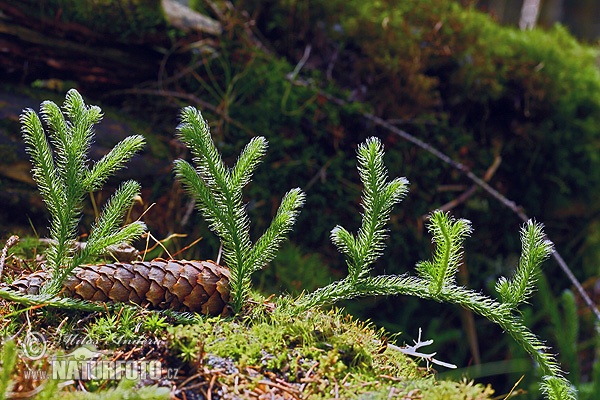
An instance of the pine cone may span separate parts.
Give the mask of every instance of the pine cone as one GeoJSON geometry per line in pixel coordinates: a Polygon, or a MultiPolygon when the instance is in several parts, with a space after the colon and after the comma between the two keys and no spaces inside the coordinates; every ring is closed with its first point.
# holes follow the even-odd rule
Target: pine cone
{"type": "MultiPolygon", "coordinates": [[[[66,279],[61,293],[65,296],[91,301],[110,301],[127,303],[131,302],[154,309],[170,309],[178,311],[191,311],[209,315],[224,315],[228,313],[229,289],[229,270],[211,261],[196,261],[155,259],[151,261],[140,261],[129,263],[117,263],[98,265],[88,265],[75,268],[71,276],[66,279]]],[[[28,294],[37,294],[49,278],[49,274],[44,271],[38,271],[14,281],[9,288],[28,294]]]]}

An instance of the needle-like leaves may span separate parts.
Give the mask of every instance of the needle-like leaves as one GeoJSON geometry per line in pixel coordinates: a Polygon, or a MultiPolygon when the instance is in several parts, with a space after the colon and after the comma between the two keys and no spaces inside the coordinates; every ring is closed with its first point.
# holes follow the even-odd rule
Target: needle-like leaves
{"type": "Polygon", "coordinates": [[[349,269],[348,276],[296,299],[294,312],[301,313],[313,308],[353,298],[377,295],[407,295],[460,305],[496,323],[529,353],[539,366],[544,376],[541,388],[548,398],[553,400],[576,399],[575,392],[546,346],[523,324],[521,315],[515,311],[516,306],[530,297],[534,289],[541,262],[552,253],[552,244],[544,239],[542,225],[529,221],[521,230],[522,250],[521,261],[512,280],[501,278],[497,286],[502,298],[501,302],[479,293],[456,285],[456,276],[463,254],[463,242],[472,232],[470,221],[463,219],[455,219],[441,211],[433,211],[427,226],[435,246],[432,260],[419,262],[416,267],[418,276],[400,275],[369,276],[370,264],[380,256],[384,249],[385,225],[388,221],[391,209],[406,193],[406,179],[396,179],[388,183],[383,162],[383,148],[378,140],[370,139],[358,149],[358,170],[364,186],[363,197],[363,222],[356,237],[341,226],[335,226],[330,236],[340,252],[345,255],[349,269]]]}
{"type": "Polygon", "coordinates": [[[126,138],[117,144],[105,155],[97,162],[93,166],[89,172],[85,177],[83,184],[89,191],[94,191],[99,190],[110,176],[120,169],[124,167],[125,163],[133,157],[144,145],[144,138],[138,135],[134,135],[126,138]]]}
{"type": "Polygon", "coordinates": [[[401,201],[408,191],[408,181],[404,178],[397,178],[387,183],[387,171],[383,162],[384,151],[382,143],[378,138],[372,137],[358,147],[358,172],[364,187],[362,199],[362,204],[364,211],[361,227],[355,237],[344,228],[338,225],[331,232],[331,240],[345,256],[349,271],[349,278],[352,282],[356,282],[360,279],[367,276],[373,263],[383,254],[387,232],[385,226],[389,220],[392,208],[401,201]]]}
{"type": "Polygon", "coordinates": [[[122,223],[126,208],[130,207],[134,198],[139,192],[139,184],[132,182],[126,183],[118,190],[102,213],[91,233],[85,250],[78,255],[74,254],[73,244],[77,235],[77,227],[81,217],[82,203],[87,194],[100,188],[109,176],[124,165],[129,159],[144,146],[143,136],[131,136],[119,143],[104,157],[90,168],[87,156],[94,136],[93,125],[101,121],[102,115],[100,108],[95,106],[87,106],[79,93],[75,90],[71,90],[67,93],[62,112],[55,103],[47,101],[41,104],[41,115],[48,128],[47,135],[40,118],[32,109],[25,110],[21,116],[22,134],[33,164],[32,173],[51,216],[50,227],[50,234],[53,241],[47,252],[47,267],[52,271],[52,279],[43,289],[43,294],[53,296],[60,290],[63,281],[77,265],[97,256],[106,246],[129,241],[140,236],[145,228],[141,221],[118,229],[122,223]]]}
{"type": "Polygon", "coordinates": [[[541,263],[549,257],[553,251],[553,246],[551,242],[545,239],[543,231],[543,225],[534,222],[530,220],[522,227],[521,231],[522,251],[518,266],[511,280],[501,276],[497,283],[496,289],[499,293],[504,303],[515,308],[521,303],[527,302],[534,290],[539,276],[540,267],[541,263]]]}
{"type": "MultiPolygon", "coordinates": [[[[341,253],[345,255],[348,268],[348,277],[328,285],[299,299],[297,304],[300,309],[306,309],[323,304],[328,304],[346,298],[350,298],[373,294],[370,275],[371,266],[383,253],[387,236],[386,225],[389,221],[392,208],[401,201],[408,191],[408,181],[404,178],[396,178],[388,183],[387,178],[387,171],[383,162],[384,153],[381,141],[377,138],[371,137],[358,147],[357,154],[359,176],[364,186],[362,198],[362,204],[364,211],[361,225],[356,236],[341,226],[335,226],[331,232],[331,239],[341,253]]],[[[379,290],[386,291],[385,286],[379,290]]]]}
{"type": "Polygon", "coordinates": [[[554,400],[577,400],[577,392],[573,386],[569,384],[569,383],[565,378],[552,376],[544,376],[540,385],[541,392],[545,394],[547,398],[554,400]]]}
{"type": "Polygon", "coordinates": [[[178,128],[180,138],[193,152],[196,169],[185,160],[175,160],[175,173],[187,189],[196,199],[198,207],[211,228],[219,237],[223,245],[224,260],[231,271],[230,282],[233,308],[237,313],[242,309],[249,294],[251,283],[250,277],[253,272],[262,268],[274,258],[280,245],[293,226],[306,197],[299,188],[290,190],[284,197],[274,218],[264,234],[253,245],[250,238],[249,227],[250,222],[243,202],[242,189],[251,179],[252,175],[267,150],[267,140],[262,137],[255,137],[243,149],[235,165],[230,169],[225,166],[210,134],[209,127],[199,111],[191,106],[182,111],[182,122],[178,128]]]}
{"type": "Polygon", "coordinates": [[[451,286],[455,284],[455,277],[461,262],[462,254],[462,247],[465,238],[469,236],[472,231],[470,221],[463,219],[456,220],[447,214],[439,210],[432,213],[428,227],[432,235],[432,241],[436,244],[433,261],[423,261],[417,264],[417,271],[420,276],[426,279],[430,282],[430,290],[434,296],[441,292],[442,288],[451,286]]]}

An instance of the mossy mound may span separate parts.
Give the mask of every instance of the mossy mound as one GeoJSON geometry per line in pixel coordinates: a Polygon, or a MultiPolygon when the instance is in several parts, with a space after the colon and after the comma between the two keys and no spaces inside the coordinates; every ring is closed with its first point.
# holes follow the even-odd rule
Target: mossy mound
{"type": "Polygon", "coordinates": [[[418,395],[428,399],[489,399],[493,393],[492,388],[466,381],[436,381],[433,369],[418,366],[417,361],[388,346],[384,332],[367,323],[357,321],[339,310],[324,312],[317,310],[309,312],[300,318],[291,316],[277,306],[272,310],[265,309],[241,320],[207,319],[192,325],[169,328],[168,340],[171,350],[179,359],[188,361],[183,368],[198,375],[187,384],[192,387],[217,377],[213,384],[214,396],[250,398],[263,393],[270,393],[289,398],[321,399],[336,398],[357,398],[384,399],[418,395]]]}
{"type": "MultiPolygon", "coordinates": [[[[458,399],[491,399],[494,392],[491,387],[468,381],[437,380],[434,369],[398,351],[384,332],[367,323],[356,321],[341,310],[323,311],[314,310],[297,319],[284,311],[285,305],[262,302],[258,302],[251,313],[239,318],[197,318],[192,324],[172,325],[162,317],[142,311],[133,314],[130,309],[93,317],[87,316],[84,322],[39,311],[31,327],[46,338],[47,351],[41,359],[30,360],[22,353],[28,337],[24,332],[16,335],[19,346],[17,367],[11,377],[14,396],[30,390],[40,393],[40,398],[97,399],[127,398],[134,399],[202,398],[225,399],[249,399],[267,395],[282,399],[359,399],[418,398],[447,400],[458,399]],[[57,363],[68,359],[95,363],[108,362],[160,362],[162,376],[145,376],[141,379],[87,379],[83,370],[75,374],[82,380],[70,381],[51,379],[43,381],[31,379],[32,375],[23,371],[44,370],[51,374],[57,363]],[[57,327],[57,318],[66,322],[57,327]]],[[[58,372],[58,377],[67,378],[64,372],[58,372]]]]}

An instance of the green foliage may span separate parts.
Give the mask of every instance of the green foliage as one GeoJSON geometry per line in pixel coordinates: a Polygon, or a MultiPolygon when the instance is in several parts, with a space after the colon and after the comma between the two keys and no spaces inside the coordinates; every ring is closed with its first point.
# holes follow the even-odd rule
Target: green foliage
{"type": "MultiPolygon", "coordinates": [[[[470,221],[455,219],[440,211],[433,212],[428,225],[435,247],[432,259],[417,264],[418,276],[400,275],[372,275],[373,263],[383,254],[392,208],[401,201],[407,192],[408,181],[402,177],[388,181],[382,142],[378,139],[370,138],[358,147],[358,174],[363,184],[362,207],[362,223],[356,235],[338,225],[331,232],[331,240],[346,259],[349,276],[294,300],[281,301],[281,312],[293,318],[314,308],[357,297],[377,295],[407,295],[460,305],[497,324],[528,352],[543,373],[542,390],[549,399],[575,399],[575,392],[546,346],[524,325],[518,306],[530,298],[539,274],[540,263],[552,253],[552,244],[545,239],[542,225],[529,220],[521,230],[522,255],[512,278],[500,278],[496,285],[501,301],[457,285],[456,277],[462,256],[463,242],[471,232],[470,221]]],[[[54,295],[73,268],[88,257],[95,256],[107,246],[131,239],[142,232],[144,224],[136,223],[119,228],[122,217],[140,187],[134,182],[124,184],[111,199],[98,219],[83,252],[74,255],[72,246],[85,191],[97,190],[111,173],[122,166],[144,142],[141,138],[126,139],[90,168],[85,157],[92,139],[92,125],[99,121],[101,115],[98,107],[86,107],[77,91],[70,91],[64,105],[66,118],[54,103],[42,103],[42,114],[50,130],[49,144],[40,120],[31,109],[22,114],[23,134],[34,164],[33,174],[52,216],[51,231],[54,241],[48,252],[48,264],[54,274],[47,294],[54,295]],[[53,157],[51,143],[56,153],[53,157]]],[[[196,168],[184,160],[176,160],[175,173],[196,200],[199,208],[212,229],[222,241],[224,258],[231,271],[232,306],[237,313],[242,310],[250,295],[252,273],[262,268],[274,258],[280,245],[293,225],[306,196],[299,188],[293,189],[285,194],[271,223],[254,244],[250,238],[250,223],[241,193],[266,152],[267,140],[256,136],[245,146],[233,167],[227,169],[212,138],[207,124],[197,109],[188,106],[182,113],[182,122],[178,128],[180,137],[192,152],[196,168]]],[[[95,339],[106,341],[117,335],[133,339],[136,335],[136,313],[127,306],[119,314],[103,317],[87,332],[95,339]]],[[[3,298],[34,304],[47,299],[47,305],[60,306],[60,299],[23,296],[1,290],[3,298]]],[[[195,345],[180,342],[187,361],[193,361],[195,345]]],[[[338,363],[339,355],[327,353],[334,369],[347,367],[338,363]]],[[[360,363],[367,367],[372,361],[368,356],[357,354],[360,363]]],[[[162,326],[163,321],[157,318],[149,323],[154,329],[162,326]]],[[[81,309],[98,310],[94,304],[80,303],[81,309]]],[[[64,300],[65,309],[73,306],[77,301],[64,300]]],[[[280,368],[279,360],[269,368],[280,368]]],[[[229,348],[242,349],[237,343],[229,348]]]]}
{"type": "Polygon", "coordinates": [[[542,392],[550,399],[554,399],[558,400],[563,399],[576,399],[577,395],[575,390],[571,385],[565,384],[565,380],[557,377],[548,376],[544,376],[542,382],[540,386],[542,392]]]}
{"type": "Polygon", "coordinates": [[[521,230],[522,248],[522,255],[513,277],[510,281],[502,276],[497,282],[496,289],[499,293],[503,302],[515,308],[521,303],[526,302],[531,296],[534,290],[540,271],[540,264],[553,250],[552,243],[544,239],[544,236],[541,225],[537,224],[530,220],[521,230]]]}
{"type": "Polygon", "coordinates": [[[68,393],[66,392],[54,393],[55,396],[59,395],[61,399],[72,400],[120,400],[124,399],[133,400],[167,400],[171,398],[170,392],[170,388],[153,385],[138,387],[138,381],[129,379],[122,379],[115,388],[111,388],[96,392],[74,392],[68,393]]]}
{"type": "Polygon", "coordinates": [[[43,294],[52,297],[61,290],[62,283],[75,267],[98,256],[106,247],[130,241],[140,236],[146,228],[140,220],[121,227],[124,215],[141,189],[136,181],[127,181],[113,194],[94,225],[83,250],[78,253],[74,253],[74,242],[77,236],[77,228],[82,212],[82,203],[86,195],[101,188],[111,174],[120,169],[144,144],[143,136],[131,136],[118,143],[111,151],[90,167],[87,156],[94,136],[93,127],[103,116],[98,106],[86,106],[82,97],[76,90],[69,90],[62,111],[55,103],[48,101],[41,104],[41,115],[48,128],[48,137],[38,115],[31,109],[25,110],[21,117],[22,133],[33,164],[32,174],[51,216],[50,231],[52,242],[46,253],[47,261],[46,266],[52,273],[51,281],[43,287],[43,294]]]}
{"type": "Polygon", "coordinates": [[[371,266],[381,255],[385,246],[384,241],[386,237],[384,228],[390,217],[391,211],[394,205],[400,202],[408,190],[408,181],[404,178],[397,178],[387,183],[387,172],[383,163],[383,146],[378,138],[369,138],[365,143],[358,147],[358,171],[364,186],[363,197],[362,201],[364,210],[362,225],[356,237],[339,225],[334,228],[331,233],[331,240],[346,257],[348,265],[349,278],[353,284],[368,274],[371,266]]]}
{"type": "Polygon", "coordinates": [[[432,261],[423,261],[418,263],[416,267],[418,273],[424,279],[430,281],[430,292],[434,297],[440,294],[442,290],[450,287],[456,285],[456,274],[463,256],[462,251],[462,244],[465,238],[469,236],[472,231],[471,226],[469,221],[462,219],[456,220],[441,212],[435,212],[431,215],[428,229],[433,236],[432,241],[438,244],[435,248],[434,257],[432,261]]]}
{"type": "Polygon", "coordinates": [[[540,303],[551,324],[551,331],[560,355],[560,360],[563,367],[569,374],[569,378],[574,385],[579,386],[582,380],[578,357],[578,342],[580,331],[579,319],[576,300],[573,292],[569,290],[565,290],[560,297],[555,297],[552,293],[548,281],[545,276],[541,276],[538,284],[540,303]]]}
{"type": "MultiPolygon", "coordinates": [[[[263,374],[283,374],[290,383],[303,385],[304,389],[300,396],[313,399],[346,398],[388,399],[392,392],[396,398],[420,392],[427,399],[491,399],[492,391],[480,384],[436,380],[431,370],[419,369],[417,363],[392,347],[382,347],[385,333],[372,325],[355,320],[339,310],[324,312],[309,310],[301,318],[286,311],[285,307],[276,307],[274,311],[256,310],[244,320],[213,318],[185,326],[176,326],[169,328],[168,342],[173,353],[193,370],[200,365],[219,368],[237,377],[226,383],[235,384],[240,393],[244,393],[245,383],[241,371],[248,369],[261,371],[256,379],[264,379],[263,374]],[[343,380],[345,385],[334,385],[343,380]]],[[[287,302],[289,298],[279,298],[278,302],[287,302]]],[[[251,387],[257,382],[249,382],[251,387]]]]}
{"type": "Polygon", "coordinates": [[[226,168],[210,134],[209,128],[198,110],[192,107],[186,107],[182,113],[182,122],[178,128],[181,140],[192,150],[197,169],[184,160],[175,160],[175,171],[177,176],[196,199],[198,207],[214,232],[219,236],[222,242],[224,259],[231,272],[232,306],[237,313],[241,310],[249,294],[251,283],[251,273],[261,269],[275,257],[277,249],[293,225],[305,198],[304,193],[298,188],[290,190],[285,194],[277,211],[270,225],[258,240],[253,245],[250,238],[250,223],[242,198],[242,190],[249,181],[255,169],[266,152],[267,142],[264,137],[254,137],[242,151],[235,165],[231,169],[226,168]]]}
{"type": "Polygon", "coordinates": [[[384,150],[380,140],[376,138],[370,138],[358,147],[358,171],[364,186],[362,204],[364,209],[362,223],[356,237],[344,228],[338,225],[331,232],[331,239],[341,253],[345,255],[348,268],[348,276],[342,280],[332,283],[309,294],[299,300],[299,309],[308,309],[315,306],[336,301],[344,298],[344,293],[356,293],[352,296],[360,296],[361,284],[369,280],[369,273],[372,265],[382,254],[385,247],[386,230],[385,226],[389,221],[392,208],[403,199],[408,190],[408,181],[404,178],[396,178],[387,183],[387,171],[383,163],[384,150]]]}
{"type": "Polygon", "coordinates": [[[151,333],[156,333],[162,331],[167,328],[170,324],[166,321],[166,317],[158,313],[150,313],[143,321],[143,326],[145,330],[151,333]]]}
{"type": "Polygon", "coordinates": [[[128,38],[138,38],[153,33],[165,25],[165,17],[160,0],[49,0],[41,4],[32,0],[24,0],[25,5],[30,5],[29,10],[39,13],[39,17],[45,18],[59,19],[67,24],[74,23],[80,24],[103,36],[109,35],[121,40],[128,38]]]}
{"type": "Polygon", "coordinates": [[[538,275],[541,262],[548,258],[553,250],[552,244],[544,238],[543,225],[528,221],[521,230],[522,252],[519,265],[511,278],[500,278],[497,285],[501,298],[500,302],[476,292],[457,285],[455,279],[462,256],[463,242],[471,232],[470,222],[463,219],[456,220],[440,210],[432,213],[428,228],[433,237],[435,248],[432,260],[417,263],[418,277],[390,275],[370,277],[368,267],[383,251],[384,226],[388,223],[392,206],[399,202],[406,191],[406,181],[397,179],[391,181],[401,183],[395,188],[397,196],[391,195],[383,163],[373,161],[383,159],[383,149],[378,140],[368,139],[365,145],[359,147],[359,172],[365,185],[363,221],[358,236],[370,239],[357,240],[347,231],[337,226],[332,232],[332,240],[346,257],[349,267],[349,276],[297,299],[296,312],[303,312],[314,307],[363,296],[378,295],[408,295],[460,305],[496,323],[529,353],[535,359],[543,373],[542,391],[550,399],[576,399],[575,391],[544,344],[524,325],[517,307],[531,296],[538,275]],[[373,215],[381,217],[377,224],[370,223],[373,215]],[[366,187],[372,182],[377,182],[373,189],[366,187]],[[373,214],[377,206],[377,211],[386,210],[380,214],[373,214]]]}
{"type": "Polygon", "coordinates": [[[594,363],[592,367],[591,376],[588,383],[579,386],[581,400],[591,400],[595,398],[600,391],[600,361],[598,358],[598,354],[600,347],[600,335],[596,335],[595,340],[595,352],[594,363]]]}
{"type": "Polygon", "coordinates": [[[16,363],[17,358],[17,354],[16,345],[13,339],[8,339],[4,341],[1,352],[2,368],[0,371],[0,400],[5,400],[7,393],[11,388],[11,376],[16,363]]]}
{"type": "Polygon", "coordinates": [[[120,346],[126,343],[134,342],[138,338],[140,333],[138,325],[143,323],[144,321],[139,312],[132,308],[126,307],[116,311],[109,312],[102,316],[94,323],[89,325],[87,329],[87,335],[92,343],[102,343],[111,346],[120,346]]]}

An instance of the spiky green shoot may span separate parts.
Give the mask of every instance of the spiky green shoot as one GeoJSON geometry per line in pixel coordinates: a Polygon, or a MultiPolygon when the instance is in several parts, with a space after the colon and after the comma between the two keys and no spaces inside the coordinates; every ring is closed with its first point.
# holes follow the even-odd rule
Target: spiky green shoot
{"type": "Polygon", "coordinates": [[[408,191],[408,181],[404,178],[397,178],[387,183],[387,171],[383,162],[383,146],[379,138],[371,137],[363,144],[359,145],[357,153],[359,175],[364,187],[362,198],[362,205],[364,212],[361,226],[356,237],[339,225],[333,228],[331,235],[331,240],[346,257],[349,273],[348,278],[354,283],[368,275],[372,265],[383,253],[387,231],[385,226],[389,220],[393,206],[400,202],[408,191]]]}
{"type": "Polygon", "coordinates": [[[433,260],[429,261],[422,261],[417,264],[416,269],[420,276],[430,282],[430,292],[433,297],[441,293],[442,289],[454,285],[456,281],[455,277],[461,262],[462,256],[462,244],[465,238],[469,236],[472,231],[470,221],[463,219],[456,220],[442,212],[436,211],[431,215],[428,229],[432,235],[432,242],[438,244],[442,243],[446,245],[436,245],[433,260]]]}
{"type": "Polygon", "coordinates": [[[392,208],[401,201],[408,191],[408,181],[404,178],[396,178],[391,181],[387,182],[387,171],[383,162],[384,151],[381,141],[377,138],[371,137],[358,147],[357,154],[359,176],[364,186],[362,197],[363,216],[361,225],[356,236],[339,225],[333,228],[331,232],[331,239],[341,253],[345,255],[348,271],[348,276],[340,281],[334,282],[299,299],[297,304],[300,309],[307,309],[322,304],[332,303],[345,298],[350,298],[369,294],[369,273],[372,269],[372,265],[383,253],[387,236],[386,225],[389,221],[392,208]]]}
{"type": "Polygon", "coordinates": [[[223,246],[223,257],[231,272],[232,308],[238,313],[243,307],[251,289],[251,274],[262,268],[274,258],[281,243],[292,228],[301,207],[304,203],[305,195],[298,187],[286,193],[270,225],[259,239],[253,245],[250,237],[249,228],[250,223],[243,200],[242,191],[266,152],[267,142],[264,137],[254,137],[242,151],[235,165],[231,168],[226,167],[211,137],[209,127],[199,111],[192,107],[186,107],[182,112],[182,122],[178,128],[180,139],[191,149],[196,167],[183,160],[175,160],[175,171],[177,176],[197,202],[197,206],[209,224],[211,230],[219,236],[223,246]]]}
{"type": "Polygon", "coordinates": [[[499,293],[503,302],[515,308],[520,304],[526,302],[531,296],[534,290],[539,277],[540,267],[541,263],[551,255],[553,251],[553,246],[551,242],[545,239],[543,232],[543,226],[530,220],[521,228],[522,253],[519,264],[511,280],[501,276],[496,285],[496,289],[499,293]]]}
{"type": "Polygon", "coordinates": [[[544,376],[540,385],[540,389],[545,396],[550,399],[555,400],[564,400],[577,399],[577,392],[575,388],[568,383],[565,379],[561,377],[549,376],[544,376]]]}
{"type": "Polygon", "coordinates": [[[501,278],[497,286],[502,301],[497,301],[478,292],[456,285],[456,275],[462,259],[463,242],[472,232],[470,221],[455,218],[441,211],[434,211],[430,217],[428,227],[435,247],[432,260],[418,262],[416,269],[419,276],[397,275],[370,276],[371,264],[382,254],[384,247],[385,229],[392,207],[401,200],[406,191],[406,180],[398,178],[388,183],[383,162],[383,148],[378,140],[370,139],[358,149],[358,170],[364,186],[363,199],[363,222],[356,237],[340,226],[336,226],[332,232],[332,241],[345,256],[349,271],[347,277],[296,299],[294,312],[300,313],[312,308],[334,303],[341,300],[374,295],[409,295],[441,302],[457,304],[496,323],[529,353],[539,366],[543,374],[542,390],[551,400],[576,399],[575,391],[544,344],[524,325],[517,307],[528,299],[534,290],[541,263],[553,252],[552,244],[544,239],[543,226],[532,221],[527,222],[521,231],[522,253],[519,265],[511,279],[501,278]]]}
{"type": "Polygon", "coordinates": [[[126,210],[132,205],[140,189],[139,184],[133,181],[125,182],[110,199],[92,230],[85,249],[78,254],[74,253],[74,242],[77,236],[77,228],[81,217],[83,200],[87,194],[101,188],[110,175],[122,167],[144,144],[144,137],[137,135],[128,137],[119,143],[107,154],[90,168],[87,156],[94,136],[93,125],[101,121],[102,113],[98,106],[87,106],[79,93],[73,89],[67,93],[62,111],[54,102],[46,101],[41,104],[41,116],[48,129],[47,135],[39,116],[31,109],[25,110],[21,116],[22,134],[33,164],[32,174],[50,214],[50,235],[53,240],[46,254],[47,261],[46,266],[51,272],[51,281],[43,287],[43,294],[52,297],[61,289],[63,281],[75,267],[99,255],[108,246],[130,241],[140,236],[146,228],[140,221],[121,227],[126,210]]]}

